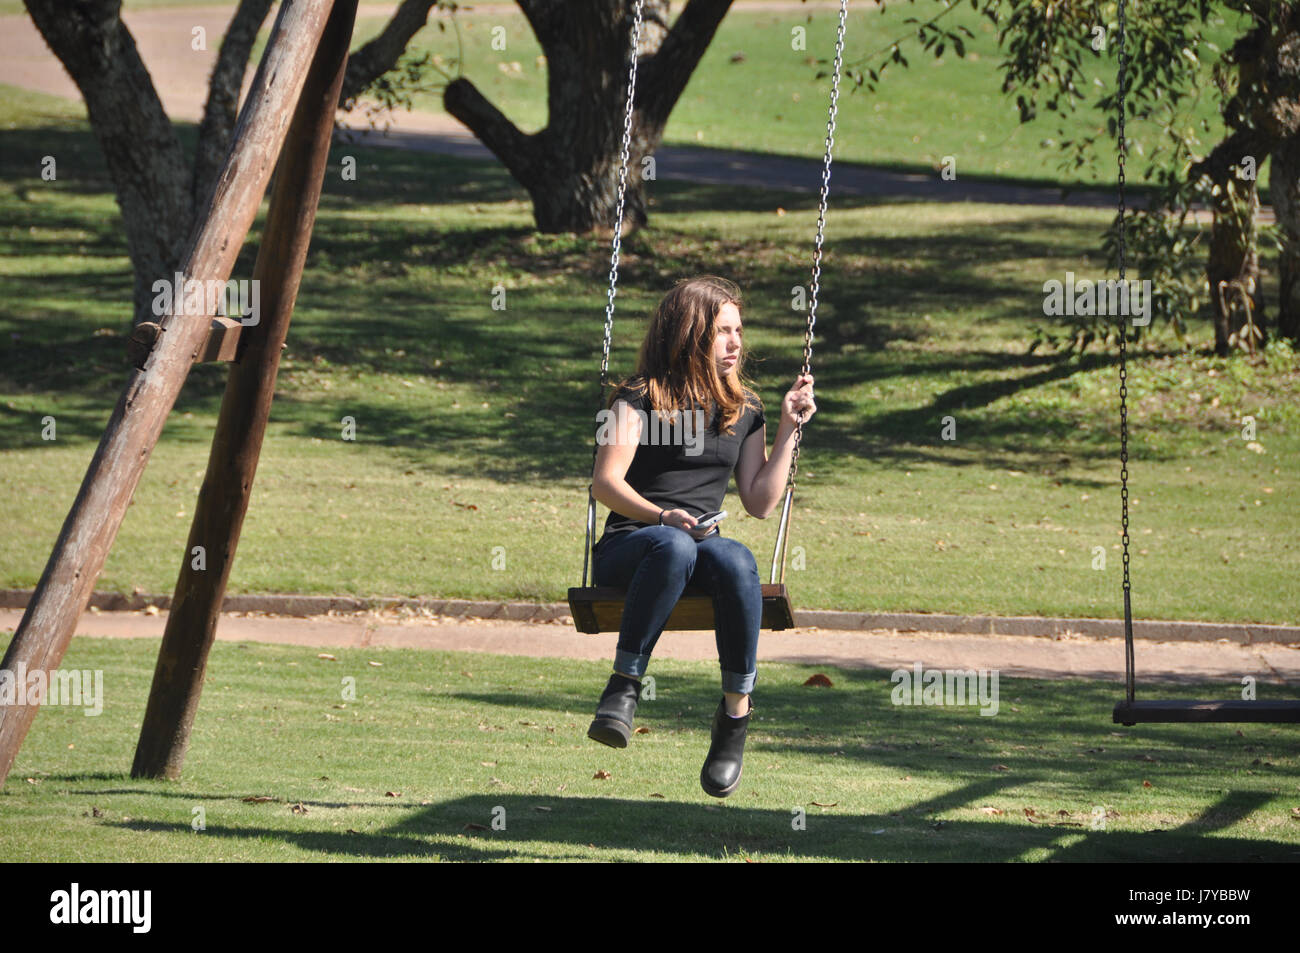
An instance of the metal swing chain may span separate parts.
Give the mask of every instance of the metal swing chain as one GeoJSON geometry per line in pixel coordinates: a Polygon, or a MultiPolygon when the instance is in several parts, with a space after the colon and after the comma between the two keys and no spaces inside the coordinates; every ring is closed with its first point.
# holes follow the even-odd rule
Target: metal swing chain
{"type": "MultiPolygon", "coordinates": [[[[1120,315],[1119,330],[1119,390],[1120,404],[1122,548],[1126,681],[1126,697],[1129,704],[1135,701],[1134,642],[1131,606],[1128,467],[1127,368],[1127,338],[1126,315],[1120,315]]],[[[1118,89],[1119,112],[1118,127],[1118,254],[1119,278],[1122,286],[1126,279],[1125,234],[1125,202],[1124,198],[1126,153],[1125,130],[1125,80],[1126,66],[1125,43],[1125,0],[1118,0],[1118,52],[1119,66],[1118,89]]]]}
{"type": "MultiPolygon", "coordinates": [[[[612,244],[601,364],[599,410],[604,409],[612,335],[612,330],[625,204],[626,186],[640,40],[643,22],[643,0],[635,0],[631,37],[631,52],[627,84],[627,93],[621,149],[615,223],[612,244]]],[[[592,480],[588,487],[588,503],[582,586],[587,587],[589,569],[594,557],[596,506],[593,491],[595,468],[599,443],[598,438],[593,441],[592,462],[592,480]]]]}
{"type": "MultiPolygon", "coordinates": [[[[813,334],[820,287],[821,267],[836,121],[846,28],[847,0],[840,0],[840,5],[825,146],[821,192],[811,276],[810,299],[804,344],[804,355],[800,375],[810,374],[813,334]]],[[[774,551],[770,576],[773,584],[784,581],[785,557],[788,535],[787,530],[791,511],[802,438],[803,419],[801,415],[797,420],[785,498],[774,551]]]]}

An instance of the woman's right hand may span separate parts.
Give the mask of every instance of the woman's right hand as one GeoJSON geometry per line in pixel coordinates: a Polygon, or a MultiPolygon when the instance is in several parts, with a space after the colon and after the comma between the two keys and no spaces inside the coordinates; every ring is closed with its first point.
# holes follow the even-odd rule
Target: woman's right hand
{"type": "Polygon", "coordinates": [[[688,530],[695,526],[698,520],[682,509],[668,509],[663,512],[661,521],[663,525],[674,526],[681,529],[688,530]]]}
{"type": "Polygon", "coordinates": [[[715,532],[717,526],[711,526],[704,530],[698,530],[694,528],[699,520],[682,509],[673,509],[664,511],[662,521],[664,525],[670,525],[688,531],[695,539],[700,540],[715,532]]]}

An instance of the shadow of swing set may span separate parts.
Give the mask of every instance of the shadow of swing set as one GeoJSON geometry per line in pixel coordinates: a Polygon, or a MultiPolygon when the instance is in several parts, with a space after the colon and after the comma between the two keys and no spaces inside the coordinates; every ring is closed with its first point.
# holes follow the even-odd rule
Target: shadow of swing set
{"type": "MultiPolygon", "coordinates": [[[[267,424],[277,373],[314,225],[358,0],[302,0],[281,5],[204,216],[183,257],[185,280],[226,283],[274,172],[269,214],[253,272],[261,291],[261,319],[249,327],[231,318],[185,315],[182,307],[134,330],[128,350],[134,365],[0,668],[14,679],[18,671],[54,670],[63,658],[166,419],[194,362],[228,361],[229,374],[207,467],[166,624],[131,772],[132,777],[179,778],[267,424]],[[202,549],[205,567],[197,569],[191,555],[202,549]]],[[[1121,494],[1123,523],[1126,696],[1113,712],[1114,722],[1300,722],[1300,701],[1137,701],[1134,696],[1133,626],[1130,600],[1127,491],[1126,334],[1120,327],[1121,494]]],[[[569,589],[569,603],[579,632],[616,631],[622,615],[624,592],[586,585],[595,531],[595,503],[589,483],[583,586],[569,589]]],[[[802,425],[799,421],[772,565],[772,583],[763,586],[763,627],[772,631],[794,627],[793,609],[783,575],[802,425]]],[[[842,0],[802,372],[810,366],[847,1],[842,0]]],[[[603,407],[616,285],[636,57],[632,46],[619,192],[618,225],[614,232],[600,387],[603,407]]],[[[0,705],[0,787],[5,781],[39,707],[32,703],[0,705]]],[[[705,593],[686,592],[665,628],[709,631],[714,625],[712,599],[705,593]]],[[[1124,2],[1120,4],[1120,279],[1124,279],[1123,182],[1124,2]]]]}

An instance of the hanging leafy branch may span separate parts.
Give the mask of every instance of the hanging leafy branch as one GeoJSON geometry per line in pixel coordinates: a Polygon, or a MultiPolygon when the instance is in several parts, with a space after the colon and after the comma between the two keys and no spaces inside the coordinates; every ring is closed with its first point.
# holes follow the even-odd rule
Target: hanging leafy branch
{"type": "MultiPolygon", "coordinates": [[[[1221,352],[1243,340],[1239,310],[1225,296],[1247,297],[1245,321],[1264,315],[1258,280],[1258,246],[1262,237],[1282,248],[1287,261],[1296,258],[1300,222],[1261,237],[1254,224],[1259,166],[1298,133],[1300,13],[1292,0],[1129,0],[1125,34],[1126,65],[1125,122],[1143,124],[1149,148],[1126,131],[1128,155],[1142,157],[1149,204],[1126,217],[1126,247],[1142,274],[1153,282],[1153,323],[1167,324],[1186,342],[1188,319],[1208,303],[1213,307],[1216,345],[1221,352]],[[1224,12],[1236,15],[1245,26],[1235,43],[1225,52],[1207,38],[1207,31],[1224,12]],[[1227,133],[1207,153],[1205,145],[1215,133],[1208,121],[1194,118],[1203,96],[1213,93],[1227,133]],[[1208,234],[1191,211],[1210,208],[1215,217],[1208,234]],[[1208,257],[1197,266],[1194,255],[1208,257]]],[[[1041,111],[1059,114],[1058,138],[1044,141],[1060,148],[1062,170],[1094,169],[1102,137],[1118,146],[1118,3],[1071,0],[966,0],[970,9],[994,25],[1002,59],[1003,93],[1014,95],[1021,122],[1035,121],[1041,111]],[[1104,126],[1079,136],[1079,107],[1090,105],[1108,118],[1104,126]],[[1088,74],[1100,67],[1105,78],[1088,74]]],[[[906,33],[848,66],[857,86],[874,90],[891,64],[909,65],[902,48],[910,41],[938,58],[949,46],[962,58],[972,31],[942,22],[963,0],[932,0],[942,8],[928,19],[908,17],[906,33]]],[[[1055,342],[1078,348],[1114,337],[1107,316],[1075,317],[1073,330],[1055,342]]],[[[1284,290],[1278,328],[1296,328],[1300,318],[1284,290]]],[[[1102,244],[1116,263],[1118,215],[1102,244]]]]}

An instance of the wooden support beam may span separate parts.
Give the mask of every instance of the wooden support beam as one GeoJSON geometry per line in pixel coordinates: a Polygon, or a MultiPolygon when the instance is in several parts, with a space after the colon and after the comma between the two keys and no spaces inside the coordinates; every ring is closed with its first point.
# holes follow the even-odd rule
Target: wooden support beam
{"type": "MultiPolygon", "coordinates": [[[[60,664],[152,451],[210,326],[210,315],[167,314],[161,320],[162,335],[141,369],[133,369],[114,409],[39,582],[0,666],[11,673],[54,670],[60,664]]],[[[260,205],[332,5],[332,0],[284,0],[235,131],[233,145],[183,261],[184,277],[225,283],[260,205]]],[[[2,786],[37,711],[37,704],[0,706],[0,782],[2,786]]]]}
{"type": "Polygon", "coordinates": [[[226,317],[214,317],[207,336],[194,363],[225,362],[235,362],[238,358],[241,336],[245,328],[241,321],[226,317]]]}
{"type": "Polygon", "coordinates": [[[167,620],[131,776],[179,778],[201,694],[206,666],[251,492],[272,402],[281,351],[288,331],[311,236],[324,177],[358,0],[337,0],[309,71],[276,172],[270,208],[254,269],[262,303],[259,324],[242,328],[244,351],[239,364],[232,363],[206,471],[167,620]],[[201,546],[207,563],[197,570],[192,554],[201,546]]]}
{"type": "MultiPolygon", "coordinates": [[[[197,353],[194,363],[231,362],[237,361],[240,353],[240,341],[244,326],[241,321],[221,316],[212,317],[208,332],[197,353]]],[[[162,326],[153,322],[141,322],[133,328],[127,342],[128,357],[133,366],[142,370],[151,352],[162,332],[162,326]]]]}

